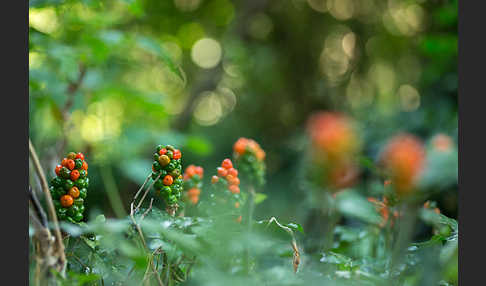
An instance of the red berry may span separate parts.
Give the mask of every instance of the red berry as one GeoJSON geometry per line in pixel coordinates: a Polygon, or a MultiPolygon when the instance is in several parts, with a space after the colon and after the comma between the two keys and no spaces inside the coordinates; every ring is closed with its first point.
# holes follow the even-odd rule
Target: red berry
{"type": "Polygon", "coordinates": [[[63,158],[61,162],[61,165],[65,167],[67,167],[67,164],[69,163],[67,163],[69,159],[67,158],[63,158]]]}
{"type": "Polygon", "coordinates": [[[88,165],[85,160],[84,162],[83,160],[82,169],[83,169],[87,171],[88,169],[88,165]]]}
{"type": "Polygon", "coordinates": [[[62,206],[66,208],[72,206],[74,201],[73,197],[69,195],[64,195],[60,198],[60,202],[62,206]]]}
{"type": "Polygon", "coordinates": [[[70,159],[68,159],[67,162],[67,167],[69,170],[73,170],[75,166],[75,164],[74,160],[70,159]]]}
{"type": "Polygon", "coordinates": [[[229,169],[228,170],[228,175],[233,175],[231,176],[236,177],[238,176],[238,172],[235,168],[231,168],[229,169]]]}
{"type": "Polygon", "coordinates": [[[240,192],[240,190],[238,186],[236,185],[230,185],[228,189],[229,189],[231,193],[235,194],[239,194],[240,192]]]}
{"type": "Polygon", "coordinates": [[[202,179],[203,176],[204,170],[202,167],[198,166],[195,168],[195,173],[199,175],[202,179]]]}
{"type": "Polygon", "coordinates": [[[177,159],[176,160],[181,158],[181,154],[180,150],[176,149],[175,149],[173,153],[173,159],[177,159]]]}
{"type": "Polygon", "coordinates": [[[226,168],[224,169],[229,169],[233,167],[233,165],[230,159],[224,159],[221,165],[221,167],[226,168]]]}
{"type": "Polygon", "coordinates": [[[163,179],[163,184],[167,186],[168,186],[172,185],[173,181],[173,179],[171,175],[166,175],[163,179]]]}
{"type": "Polygon", "coordinates": [[[57,165],[55,169],[56,176],[57,174],[59,177],[59,173],[63,166],[61,165],[57,165]]]}
{"type": "Polygon", "coordinates": [[[227,177],[225,176],[229,173],[228,172],[225,168],[219,167],[217,169],[218,176],[223,177],[227,177]]]}
{"type": "Polygon", "coordinates": [[[165,155],[167,153],[167,149],[163,148],[159,151],[159,155],[165,155]]]}
{"type": "Polygon", "coordinates": [[[68,194],[74,198],[78,198],[80,194],[80,193],[79,189],[75,186],[71,188],[68,192],[68,194]]]}
{"type": "Polygon", "coordinates": [[[80,153],[77,153],[75,157],[76,159],[80,159],[84,161],[85,157],[84,158],[84,154],[79,152],[80,153]]]}
{"type": "Polygon", "coordinates": [[[77,180],[79,178],[80,174],[78,170],[72,170],[70,176],[70,177],[73,182],[77,180]]]}

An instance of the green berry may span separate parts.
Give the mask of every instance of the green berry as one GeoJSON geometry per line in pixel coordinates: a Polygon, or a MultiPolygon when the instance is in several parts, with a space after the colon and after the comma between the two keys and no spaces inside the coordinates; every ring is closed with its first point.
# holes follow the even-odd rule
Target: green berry
{"type": "Polygon", "coordinates": [[[72,206],[67,209],[67,213],[69,215],[67,216],[74,217],[79,210],[78,206],[77,206],[73,204],[72,206]]]}
{"type": "Polygon", "coordinates": [[[83,218],[83,216],[81,212],[77,212],[74,216],[73,218],[76,222],[80,222],[83,218]]]}
{"type": "Polygon", "coordinates": [[[64,184],[64,189],[67,191],[73,187],[74,185],[73,181],[69,180],[71,179],[66,179],[65,183],[64,184]]]}
{"type": "Polygon", "coordinates": [[[85,199],[87,196],[87,189],[85,188],[81,188],[80,190],[79,188],[80,194],[80,196],[79,197],[83,199],[85,199]]]}
{"type": "Polygon", "coordinates": [[[62,169],[61,167],[60,173],[61,177],[65,178],[66,179],[70,178],[70,173],[71,173],[69,169],[65,167],[63,167],[62,169]]]}
{"type": "Polygon", "coordinates": [[[59,187],[63,185],[63,181],[62,178],[58,177],[55,177],[55,178],[51,180],[51,185],[53,185],[55,187],[59,187]]]}
{"type": "Polygon", "coordinates": [[[86,178],[87,174],[86,170],[83,169],[79,171],[80,174],[80,178],[86,178]]]}
{"type": "Polygon", "coordinates": [[[80,159],[76,159],[74,160],[75,162],[75,169],[81,169],[83,164],[83,161],[80,159]]]}
{"type": "Polygon", "coordinates": [[[172,190],[171,191],[171,187],[167,186],[163,186],[161,190],[162,192],[163,193],[168,195],[171,194],[172,190]]]}
{"type": "Polygon", "coordinates": [[[78,207],[83,205],[84,201],[84,199],[80,197],[76,198],[74,201],[74,205],[78,206],[78,207]]]}

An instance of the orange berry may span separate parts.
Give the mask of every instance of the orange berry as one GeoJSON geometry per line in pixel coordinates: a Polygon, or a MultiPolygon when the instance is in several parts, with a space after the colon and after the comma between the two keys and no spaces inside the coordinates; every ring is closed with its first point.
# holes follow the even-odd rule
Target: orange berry
{"type": "Polygon", "coordinates": [[[69,170],[73,170],[75,166],[75,164],[74,160],[70,159],[68,159],[67,162],[67,167],[69,170]]]}
{"type": "Polygon", "coordinates": [[[70,175],[70,179],[74,182],[75,181],[79,178],[80,174],[78,170],[74,169],[76,170],[72,170],[70,175]]]}
{"type": "Polygon", "coordinates": [[[196,167],[195,168],[195,173],[199,175],[202,179],[203,176],[204,170],[202,167],[198,166],[196,167]]]}
{"type": "Polygon", "coordinates": [[[60,198],[60,202],[62,206],[66,208],[72,206],[74,202],[74,200],[72,196],[68,195],[64,195],[60,198]]]}
{"type": "Polygon", "coordinates": [[[80,159],[84,161],[85,158],[83,153],[77,153],[75,157],[76,159],[80,159]]]}
{"type": "Polygon", "coordinates": [[[190,189],[189,189],[187,193],[188,193],[189,196],[199,196],[200,192],[201,191],[197,188],[192,188],[190,189]]]}
{"type": "Polygon", "coordinates": [[[163,148],[159,151],[159,155],[165,155],[167,153],[167,149],[163,148]]]}
{"type": "Polygon", "coordinates": [[[266,155],[266,154],[262,149],[258,149],[256,152],[256,156],[259,161],[265,160],[264,159],[266,155]]]}
{"type": "Polygon", "coordinates": [[[174,159],[176,160],[181,158],[181,151],[177,149],[175,149],[173,153],[173,159],[174,159]]]}
{"type": "Polygon", "coordinates": [[[229,174],[226,178],[229,184],[232,185],[238,185],[240,184],[240,180],[236,177],[234,177],[230,175],[229,174]]]}
{"type": "Polygon", "coordinates": [[[83,161],[82,168],[83,169],[87,171],[88,169],[88,165],[86,161],[83,161]]]}
{"type": "Polygon", "coordinates": [[[228,169],[228,175],[230,175],[234,177],[237,177],[238,176],[238,172],[237,169],[233,168],[229,168],[231,169],[228,169]]]}
{"type": "Polygon", "coordinates": [[[221,167],[223,167],[225,169],[229,169],[233,167],[233,165],[230,159],[224,159],[221,165],[221,167]]]}
{"type": "Polygon", "coordinates": [[[242,219],[242,218],[241,214],[236,220],[236,222],[241,223],[242,219]]]}
{"type": "Polygon", "coordinates": [[[236,185],[231,185],[227,188],[229,189],[231,193],[235,194],[239,194],[240,192],[240,188],[236,185]]]}
{"type": "Polygon", "coordinates": [[[219,177],[214,175],[213,175],[211,179],[211,183],[213,184],[219,181],[219,177]]]}
{"type": "Polygon", "coordinates": [[[222,177],[226,177],[228,173],[228,172],[225,168],[219,167],[217,169],[218,176],[222,177]]]}
{"type": "Polygon", "coordinates": [[[55,169],[56,176],[57,174],[59,177],[59,173],[63,166],[61,165],[57,165],[55,169]]]}
{"type": "Polygon", "coordinates": [[[238,202],[235,203],[235,208],[239,208],[240,207],[240,203],[238,202]]]}
{"type": "Polygon", "coordinates": [[[173,181],[173,179],[171,175],[166,175],[163,179],[163,184],[167,186],[168,186],[172,185],[173,181]]]}
{"type": "Polygon", "coordinates": [[[68,194],[74,198],[78,198],[80,194],[80,193],[79,189],[75,186],[71,188],[68,192],[68,194]]]}
{"type": "Polygon", "coordinates": [[[68,160],[70,159],[66,158],[63,158],[61,162],[61,165],[65,167],[68,167],[68,160]]]}
{"type": "Polygon", "coordinates": [[[186,168],[185,173],[186,174],[187,174],[190,179],[195,173],[196,175],[196,170],[194,165],[190,165],[186,168]]]}
{"type": "Polygon", "coordinates": [[[242,137],[243,138],[239,138],[235,143],[233,147],[234,152],[240,155],[241,155],[245,152],[247,143],[247,139],[242,137]]]}

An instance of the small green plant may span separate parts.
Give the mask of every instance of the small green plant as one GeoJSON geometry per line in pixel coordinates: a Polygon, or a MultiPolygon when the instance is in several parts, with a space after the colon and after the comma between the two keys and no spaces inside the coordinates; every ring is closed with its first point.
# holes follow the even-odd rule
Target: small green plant
{"type": "Polygon", "coordinates": [[[85,200],[87,196],[87,189],[89,185],[88,170],[88,165],[83,154],[71,152],[62,160],[60,165],[57,165],[55,169],[56,177],[51,180],[50,185],[50,190],[56,209],[57,214],[59,219],[74,223],[78,223],[82,221],[84,217],[83,215],[85,208],[85,200]]]}

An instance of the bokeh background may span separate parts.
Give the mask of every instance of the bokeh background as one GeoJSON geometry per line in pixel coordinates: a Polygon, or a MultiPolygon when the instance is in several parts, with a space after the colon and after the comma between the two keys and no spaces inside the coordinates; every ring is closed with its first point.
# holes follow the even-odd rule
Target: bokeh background
{"type": "MultiPolygon", "coordinates": [[[[321,110],[341,111],[358,121],[364,141],[364,156],[376,161],[378,152],[388,138],[402,131],[413,133],[425,141],[439,133],[449,134],[457,143],[457,0],[243,0],[105,0],[29,0],[29,133],[49,178],[54,176],[54,167],[68,151],[85,152],[90,168],[90,186],[87,210],[92,216],[102,212],[108,217],[121,217],[127,214],[129,202],[150,171],[153,152],[157,144],[173,144],[183,151],[183,165],[196,164],[204,167],[206,184],[221,160],[232,156],[232,145],[241,136],[256,139],[267,153],[267,185],[261,190],[268,198],[256,207],[256,220],[276,216],[282,220],[303,223],[307,214],[307,192],[298,175],[306,143],[305,124],[311,113],[321,110]]],[[[442,214],[457,217],[457,186],[449,187],[431,200],[438,201],[442,214]]],[[[373,192],[363,187],[362,192],[373,192]]]]}

